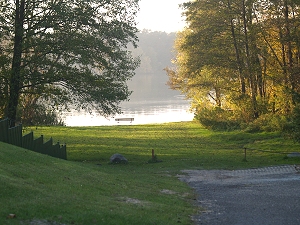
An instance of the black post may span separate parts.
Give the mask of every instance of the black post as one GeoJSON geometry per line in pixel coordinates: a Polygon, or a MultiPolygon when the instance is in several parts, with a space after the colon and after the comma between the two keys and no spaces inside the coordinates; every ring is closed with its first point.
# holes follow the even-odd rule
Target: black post
{"type": "Polygon", "coordinates": [[[247,150],[248,149],[244,148],[244,160],[243,161],[247,162],[247,157],[246,159],[247,154],[247,150]]]}

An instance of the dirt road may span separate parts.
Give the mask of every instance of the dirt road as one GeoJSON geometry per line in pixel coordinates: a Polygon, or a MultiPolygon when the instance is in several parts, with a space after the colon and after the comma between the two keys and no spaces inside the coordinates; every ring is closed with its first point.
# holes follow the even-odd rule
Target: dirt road
{"type": "Polygon", "coordinates": [[[204,209],[199,215],[192,217],[197,225],[220,225],[218,224],[227,225],[300,225],[300,174],[295,170],[294,166],[277,166],[258,169],[238,170],[234,171],[220,170],[187,170],[183,171],[186,175],[179,178],[186,182],[195,189],[198,195],[197,204],[204,209]]]}

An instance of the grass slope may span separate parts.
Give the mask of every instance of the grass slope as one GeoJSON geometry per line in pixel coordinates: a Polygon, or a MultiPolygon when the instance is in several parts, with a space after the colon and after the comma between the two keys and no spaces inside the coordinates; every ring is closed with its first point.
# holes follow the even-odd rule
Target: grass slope
{"type": "Polygon", "coordinates": [[[157,173],[157,171],[151,172],[150,166],[139,170],[136,166],[124,165],[108,165],[104,168],[96,165],[61,160],[36,153],[0,142],[0,224],[30,224],[34,221],[50,221],[49,224],[135,224],[175,224],[179,222],[186,224],[190,224],[190,216],[193,212],[192,206],[187,201],[190,195],[189,188],[174,177],[170,176],[165,172],[157,173]],[[7,218],[9,214],[15,214],[16,218],[11,219],[7,218]]]}

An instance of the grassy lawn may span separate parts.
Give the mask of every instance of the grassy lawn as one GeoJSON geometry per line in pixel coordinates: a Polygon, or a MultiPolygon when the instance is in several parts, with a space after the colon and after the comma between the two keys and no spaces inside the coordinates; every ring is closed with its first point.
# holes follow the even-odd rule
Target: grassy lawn
{"type": "Polygon", "coordinates": [[[29,224],[33,221],[51,221],[55,224],[131,224],[159,224],[163,225],[186,224],[192,224],[190,216],[197,213],[197,208],[194,204],[194,193],[186,184],[178,180],[177,175],[183,169],[235,169],[287,164],[299,164],[300,160],[296,158],[286,158],[287,153],[299,151],[299,145],[284,139],[277,133],[266,133],[252,134],[240,132],[212,132],[205,129],[195,122],[184,122],[153,125],[92,127],[34,127],[25,129],[25,133],[33,130],[36,138],[42,133],[46,140],[51,137],[56,141],[67,144],[68,161],[57,159],[5,144],[0,142],[0,224],[29,224]],[[110,156],[115,153],[123,154],[129,161],[127,165],[112,165],[108,163],[110,156]],[[152,148],[161,163],[147,163],[151,157],[152,148]],[[247,161],[244,161],[244,148],[247,148],[247,161]],[[16,218],[8,219],[8,214],[15,214],[16,218]]]}
{"type": "Polygon", "coordinates": [[[107,164],[111,155],[115,153],[123,154],[129,161],[131,165],[141,167],[147,165],[147,161],[151,158],[151,151],[154,150],[159,159],[163,160],[159,167],[165,168],[176,173],[182,169],[231,169],[257,167],[272,165],[295,163],[295,159],[288,159],[284,156],[291,152],[300,151],[300,145],[285,139],[278,133],[246,133],[237,131],[235,132],[212,132],[203,128],[196,122],[183,122],[181,123],[172,123],[151,125],[127,126],[82,127],[47,127],[27,128],[28,132],[33,130],[36,137],[42,134],[47,138],[53,137],[54,141],[67,144],[68,160],[74,161],[87,162],[94,164],[107,164]],[[244,156],[244,148],[248,148],[247,155],[247,162],[243,162],[244,156]]]}

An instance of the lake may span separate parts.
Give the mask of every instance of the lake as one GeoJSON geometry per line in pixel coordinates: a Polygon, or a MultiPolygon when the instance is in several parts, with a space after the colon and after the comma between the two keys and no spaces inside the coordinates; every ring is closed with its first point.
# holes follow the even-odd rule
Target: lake
{"type": "Polygon", "coordinates": [[[91,114],[81,113],[74,111],[64,114],[63,118],[67,126],[94,126],[127,125],[151,124],[156,123],[178,122],[183,121],[189,121],[193,120],[194,114],[189,111],[190,106],[190,102],[187,100],[177,91],[169,89],[166,84],[167,80],[167,76],[163,73],[160,74],[160,78],[157,74],[155,75],[143,75],[135,76],[132,80],[128,82],[129,89],[133,91],[129,101],[121,103],[122,114],[106,118],[96,113],[91,114]],[[133,121],[115,121],[121,118],[133,118],[133,121]]]}
{"type": "Polygon", "coordinates": [[[174,99],[159,101],[128,102],[122,104],[122,108],[123,114],[117,115],[110,117],[106,118],[96,113],[90,114],[83,113],[73,112],[65,114],[65,118],[64,121],[67,126],[92,126],[115,125],[128,125],[130,124],[135,125],[142,124],[163,123],[170,122],[189,121],[193,120],[193,113],[189,112],[189,105],[187,101],[175,99],[175,96],[174,99]],[[121,118],[133,118],[133,121],[115,121],[121,118]]]}

